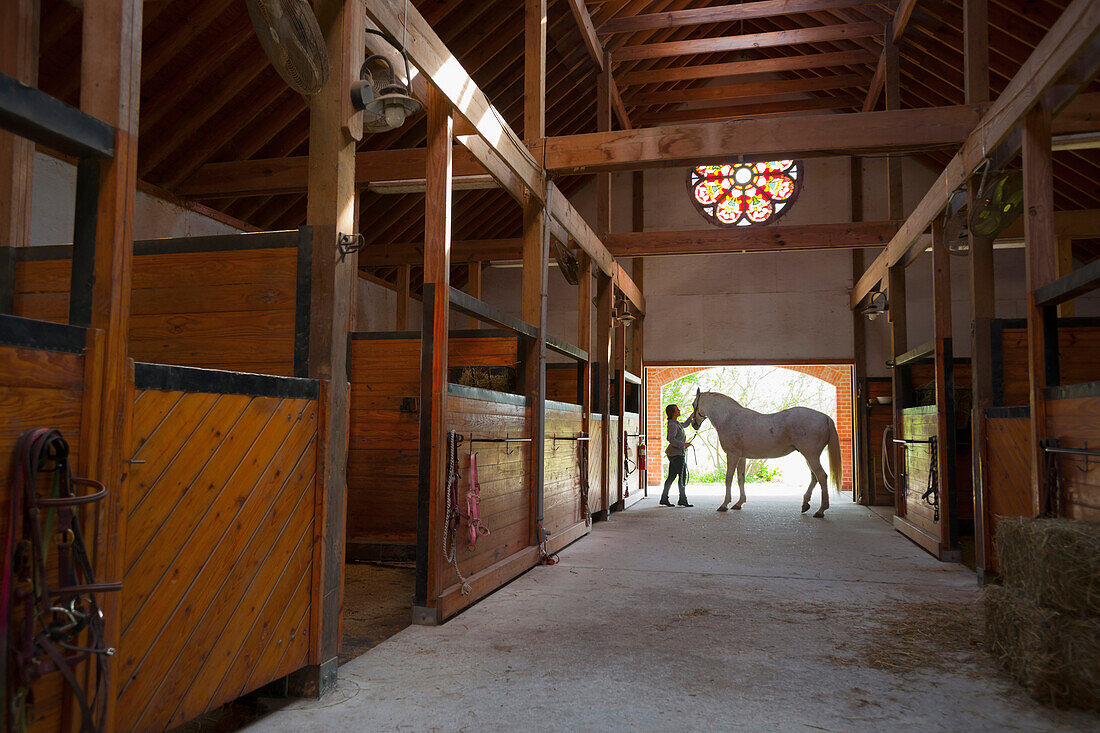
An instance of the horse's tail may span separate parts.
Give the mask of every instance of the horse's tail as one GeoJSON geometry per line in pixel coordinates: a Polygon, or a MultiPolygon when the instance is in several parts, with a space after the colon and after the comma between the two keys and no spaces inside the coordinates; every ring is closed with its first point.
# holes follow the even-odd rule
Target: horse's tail
{"type": "Polygon", "coordinates": [[[830,418],[829,422],[830,426],[830,434],[828,440],[828,452],[830,477],[834,490],[839,490],[840,486],[840,476],[842,472],[842,464],[841,451],[839,437],[836,426],[834,421],[830,418]]]}

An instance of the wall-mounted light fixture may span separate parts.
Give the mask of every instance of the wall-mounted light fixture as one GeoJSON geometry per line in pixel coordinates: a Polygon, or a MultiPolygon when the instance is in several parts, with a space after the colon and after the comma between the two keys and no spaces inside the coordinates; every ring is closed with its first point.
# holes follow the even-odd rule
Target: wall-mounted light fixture
{"type": "Polygon", "coordinates": [[[885,293],[876,290],[871,292],[868,305],[859,312],[870,320],[875,320],[878,316],[887,312],[889,308],[887,298],[885,293]]]}

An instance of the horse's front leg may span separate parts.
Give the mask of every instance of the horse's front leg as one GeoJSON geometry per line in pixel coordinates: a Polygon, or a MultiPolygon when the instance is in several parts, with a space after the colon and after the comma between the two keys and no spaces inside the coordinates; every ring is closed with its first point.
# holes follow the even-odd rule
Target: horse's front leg
{"type": "MultiPolygon", "coordinates": [[[[736,457],[732,454],[727,453],[727,469],[725,477],[725,498],[718,511],[723,512],[727,511],[732,500],[732,483],[734,472],[739,464],[740,456],[736,457]]],[[[738,504],[734,509],[739,509],[740,505],[738,504]]]]}
{"type": "Polygon", "coordinates": [[[817,483],[817,479],[811,470],[811,481],[804,495],[801,511],[804,513],[810,508],[810,502],[813,490],[817,483]]]}
{"type": "Polygon", "coordinates": [[[741,457],[737,464],[737,477],[739,489],[739,500],[731,508],[739,511],[746,500],[745,487],[745,481],[747,458],[741,457]]]}

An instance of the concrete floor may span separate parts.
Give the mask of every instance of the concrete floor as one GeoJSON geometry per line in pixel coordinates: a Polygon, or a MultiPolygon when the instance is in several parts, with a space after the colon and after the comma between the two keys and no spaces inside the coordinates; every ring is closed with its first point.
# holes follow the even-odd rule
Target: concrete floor
{"type": "Polygon", "coordinates": [[[970,571],[939,563],[896,533],[882,517],[837,495],[825,521],[799,514],[796,492],[752,490],[743,512],[715,513],[719,499],[692,486],[693,509],[661,509],[652,497],[594,527],[593,532],[562,552],[560,565],[536,568],[440,628],[411,627],[341,667],[338,691],[319,701],[297,701],[245,729],[249,731],[486,731],[509,730],[648,731],[686,730],[849,731],[979,731],[1100,730],[1098,717],[1052,710],[1036,704],[987,661],[980,648],[979,590],[970,571]]]}

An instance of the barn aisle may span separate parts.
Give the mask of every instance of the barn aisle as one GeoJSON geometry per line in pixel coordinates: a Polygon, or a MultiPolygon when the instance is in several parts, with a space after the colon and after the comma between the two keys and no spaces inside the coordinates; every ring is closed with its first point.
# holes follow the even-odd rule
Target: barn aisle
{"type": "Polygon", "coordinates": [[[759,730],[806,731],[1099,729],[1097,718],[1040,708],[987,663],[976,646],[979,614],[973,574],[960,567],[940,564],[904,539],[876,514],[837,496],[825,522],[799,513],[796,497],[751,498],[744,511],[716,514],[717,498],[693,495],[694,509],[660,509],[651,498],[599,525],[589,535],[564,551],[558,566],[537,568],[440,628],[411,627],[341,668],[340,690],[321,701],[297,702],[249,727],[248,731],[515,730],[759,730]]]}

